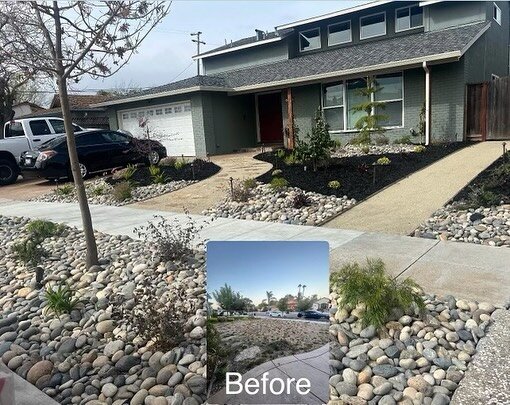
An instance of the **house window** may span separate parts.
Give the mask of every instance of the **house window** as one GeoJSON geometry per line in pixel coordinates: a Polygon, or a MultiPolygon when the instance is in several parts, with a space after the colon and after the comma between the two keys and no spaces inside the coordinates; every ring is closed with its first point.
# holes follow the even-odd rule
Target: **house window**
{"type": "Polygon", "coordinates": [[[496,3],[493,3],[493,19],[500,25],[501,25],[502,19],[502,13],[500,8],[499,7],[496,3]]]}
{"type": "Polygon", "coordinates": [[[305,31],[299,33],[299,37],[300,51],[302,52],[316,49],[320,49],[321,47],[320,28],[312,29],[311,30],[305,31]]]}
{"type": "Polygon", "coordinates": [[[170,107],[164,109],[165,114],[171,114],[172,112],[172,108],[170,107]]]}
{"type": "Polygon", "coordinates": [[[417,6],[408,7],[400,8],[395,11],[396,15],[395,22],[396,20],[395,31],[398,32],[408,30],[414,28],[423,27],[423,11],[421,7],[417,6]]]}
{"type": "Polygon", "coordinates": [[[356,124],[359,119],[364,116],[365,111],[354,111],[353,107],[363,102],[376,101],[384,102],[384,107],[376,108],[372,113],[383,115],[385,120],[381,120],[381,125],[385,127],[401,127],[403,124],[403,93],[402,74],[394,74],[390,75],[378,76],[374,79],[379,90],[371,96],[372,101],[367,96],[363,95],[361,90],[367,86],[366,79],[357,79],[329,84],[323,86],[322,97],[322,106],[325,119],[329,126],[329,130],[333,132],[352,131],[356,130],[356,124]]]}
{"type": "Polygon", "coordinates": [[[129,114],[127,113],[123,113],[122,115],[122,119],[125,120],[129,118],[129,114]]]}
{"type": "Polygon", "coordinates": [[[154,115],[154,111],[153,110],[149,110],[147,113],[147,116],[153,116],[154,115]]]}
{"type": "Polygon", "coordinates": [[[155,111],[156,115],[161,115],[163,114],[163,110],[161,109],[156,109],[155,111]]]}
{"type": "Polygon", "coordinates": [[[360,18],[360,39],[366,39],[379,36],[386,34],[386,12],[375,14],[363,17],[360,18]]]}
{"type": "Polygon", "coordinates": [[[336,45],[350,42],[352,41],[351,26],[351,21],[339,22],[341,23],[333,24],[328,26],[328,46],[336,45]]]}
{"type": "Polygon", "coordinates": [[[133,118],[131,119],[137,118],[137,114],[133,112],[131,113],[130,114],[130,118],[133,118]]]}
{"type": "Polygon", "coordinates": [[[174,106],[174,111],[175,113],[179,113],[182,112],[182,106],[176,106],[175,108],[174,106]]]}
{"type": "Polygon", "coordinates": [[[344,87],[343,82],[339,84],[332,84],[323,87],[323,105],[324,117],[329,126],[329,131],[340,131],[344,130],[344,87]]]}

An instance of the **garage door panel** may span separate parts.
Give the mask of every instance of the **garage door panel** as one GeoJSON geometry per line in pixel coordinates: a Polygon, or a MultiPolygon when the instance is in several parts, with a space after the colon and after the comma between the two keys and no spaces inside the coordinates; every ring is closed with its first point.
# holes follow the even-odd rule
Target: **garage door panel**
{"type": "Polygon", "coordinates": [[[191,104],[188,102],[176,103],[152,106],[149,108],[144,108],[120,111],[119,114],[119,122],[120,128],[128,131],[137,137],[144,137],[145,128],[140,127],[139,122],[143,119],[147,119],[151,133],[151,137],[160,141],[167,149],[167,153],[172,156],[177,156],[181,155],[190,156],[195,156],[195,143],[193,131],[191,111],[191,104]]]}

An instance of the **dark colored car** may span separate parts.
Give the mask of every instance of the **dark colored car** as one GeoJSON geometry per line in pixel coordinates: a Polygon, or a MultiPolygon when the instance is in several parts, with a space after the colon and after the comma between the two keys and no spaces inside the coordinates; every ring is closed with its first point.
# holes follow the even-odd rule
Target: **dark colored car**
{"type": "Polygon", "coordinates": [[[303,317],[307,319],[329,319],[329,314],[327,313],[323,313],[318,311],[312,310],[306,310],[308,311],[303,311],[299,312],[297,316],[300,318],[303,317]]]}
{"type": "MultiPolygon", "coordinates": [[[[161,159],[167,156],[166,148],[158,141],[136,138],[120,132],[104,130],[94,130],[81,133],[75,136],[81,174],[84,179],[94,172],[102,172],[132,164],[141,163],[156,164],[161,159]]],[[[60,136],[41,145],[38,149],[24,152],[20,158],[20,167],[23,172],[31,172],[48,179],[72,178],[66,136],[60,136]]]]}

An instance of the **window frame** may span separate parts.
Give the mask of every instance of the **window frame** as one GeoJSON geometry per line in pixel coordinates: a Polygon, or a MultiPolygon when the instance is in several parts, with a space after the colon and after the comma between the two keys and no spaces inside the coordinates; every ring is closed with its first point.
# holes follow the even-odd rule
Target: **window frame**
{"type": "MultiPolygon", "coordinates": [[[[361,78],[351,78],[343,80],[323,83],[321,83],[321,110],[335,108],[343,108],[343,116],[344,130],[330,130],[330,134],[342,134],[357,133],[360,131],[356,129],[347,129],[348,124],[347,119],[348,110],[347,101],[347,83],[351,80],[356,80],[361,78]],[[338,84],[343,84],[343,106],[333,106],[324,107],[324,87],[338,84]]],[[[388,130],[395,129],[401,129],[405,128],[405,99],[404,76],[403,71],[379,75],[381,77],[395,75],[400,75],[402,90],[402,99],[381,100],[386,103],[397,102],[402,102],[402,121],[401,125],[395,126],[382,126],[383,128],[388,130]]],[[[371,102],[375,101],[375,94],[371,94],[371,102]]],[[[376,82],[378,76],[375,76],[376,82]]],[[[372,110],[372,114],[376,113],[372,110]]],[[[365,79],[367,78],[361,77],[365,79]]]]}
{"type": "Polygon", "coordinates": [[[308,52],[320,49],[322,48],[322,43],[321,30],[320,26],[315,28],[307,29],[308,30],[299,31],[298,35],[299,45],[299,49],[300,53],[308,52]],[[301,35],[308,32],[312,32],[313,31],[318,31],[319,45],[319,46],[315,48],[307,49],[303,50],[301,46],[301,35]]]}
{"type": "Polygon", "coordinates": [[[359,17],[359,38],[360,40],[364,40],[372,38],[374,38],[387,35],[387,20],[386,11],[381,11],[383,12],[379,12],[359,17]],[[380,34],[373,35],[366,37],[362,37],[362,25],[361,21],[366,18],[375,16],[381,14],[385,15],[384,16],[384,33],[380,34]]]}
{"type": "Polygon", "coordinates": [[[501,27],[502,24],[502,13],[501,8],[495,3],[497,2],[493,2],[493,10],[492,14],[493,16],[493,20],[497,22],[501,27]]]}
{"type": "Polygon", "coordinates": [[[329,24],[327,27],[327,45],[328,47],[333,46],[344,44],[351,43],[353,39],[352,36],[352,23],[350,19],[348,20],[340,21],[335,23],[329,24]],[[349,22],[349,40],[347,41],[339,42],[335,43],[331,43],[330,38],[330,27],[337,25],[344,24],[349,22]]]}
{"type": "Polygon", "coordinates": [[[411,24],[411,8],[419,8],[421,7],[417,4],[414,5],[406,6],[395,9],[395,31],[396,33],[401,32],[403,32],[424,27],[423,16],[423,8],[422,11],[422,24],[418,26],[412,27],[411,24]],[[408,9],[409,11],[409,27],[404,29],[397,29],[398,25],[397,24],[397,12],[404,9],[408,9]]]}
{"type": "MultiPolygon", "coordinates": [[[[323,83],[321,86],[321,107],[322,111],[329,110],[338,109],[342,108],[342,121],[344,129],[345,130],[346,125],[345,121],[346,115],[346,107],[345,109],[346,98],[345,85],[346,81],[342,81],[338,82],[323,83]],[[333,106],[324,106],[324,89],[329,86],[333,86],[342,84],[342,104],[333,106]]],[[[328,132],[334,133],[338,133],[343,132],[343,130],[332,130],[328,132]]]]}

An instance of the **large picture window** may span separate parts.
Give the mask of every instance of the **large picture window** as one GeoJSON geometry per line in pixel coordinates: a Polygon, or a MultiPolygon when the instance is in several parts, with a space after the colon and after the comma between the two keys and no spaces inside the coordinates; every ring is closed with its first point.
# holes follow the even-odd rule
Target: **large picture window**
{"type": "Polygon", "coordinates": [[[386,34],[386,12],[375,14],[369,16],[361,17],[360,20],[360,39],[366,39],[379,36],[386,34]]]}
{"type": "Polygon", "coordinates": [[[396,10],[396,23],[395,28],[396,32],[408,30],[414,28],[423,27],[423,11],[421,7],[417,6],[412,6],[401,8],[396,10]]]}
{"type": "Polygon", "coordinates": [[[308,30],[299,33],[299,37],[300,51],[302,52],[316,49],[320,49],[321,47],[320,28],[308,30]]]}
{"type": "Polygon", "coordinates": [[[361,111],[353,111],[353,107],[365,101],[377,101],[384,102],[384,107],[378,108],[374,113],[385,116],[385,120],[380,124],[385,127],[401,127],[403,124],[403,83],[402,73],[389,75],[379,76],[375,78],[376,85],[379,90],[372,95],[373,100],[366,99],[359,91],[366,86],[366,79],[356,79],[324,85],[322,93],[322,102],[325,119],[329,126],[329,131],[334,132],[352,131],[356,130],[355,124],[365,113],[361,111]]]}

